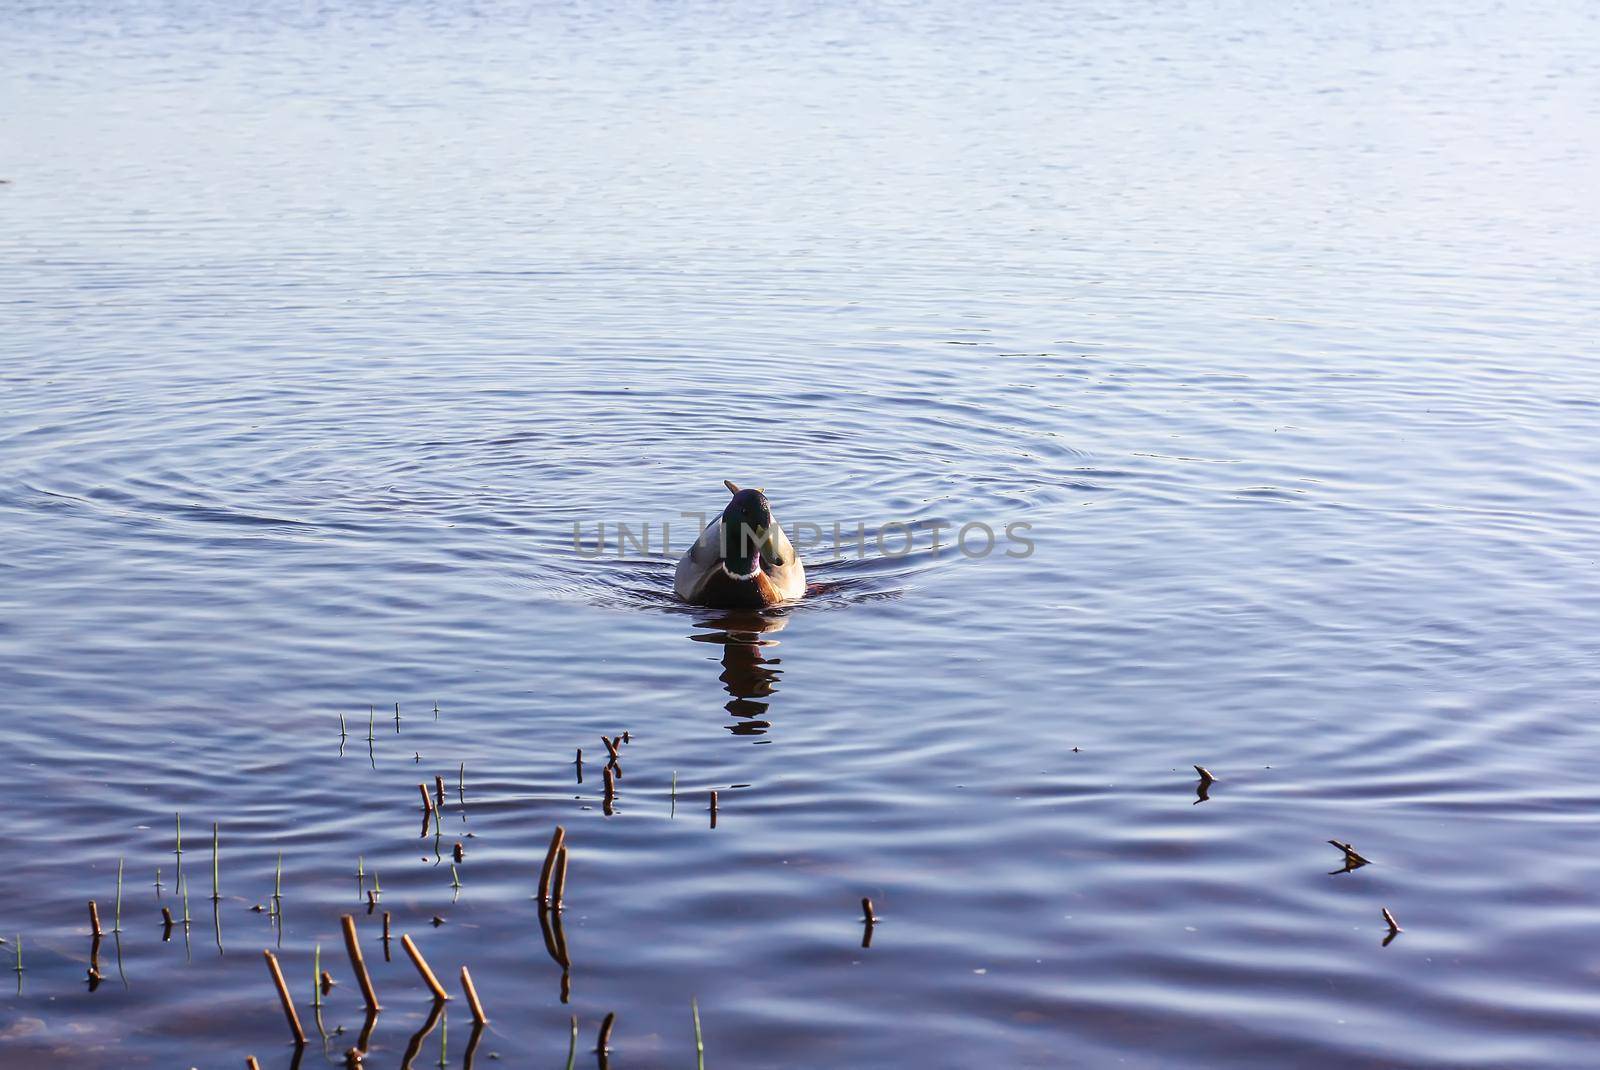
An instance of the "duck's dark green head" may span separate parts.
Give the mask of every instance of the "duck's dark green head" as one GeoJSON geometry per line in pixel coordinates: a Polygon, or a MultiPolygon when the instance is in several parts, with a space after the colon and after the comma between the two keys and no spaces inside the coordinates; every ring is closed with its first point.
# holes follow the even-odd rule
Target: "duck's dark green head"
{"type": "MultiPolygon", "coordinates": [[[[722,514],[722,552],[724,565],[734,578],[752,578],[761,569],[763,551],[770,553],[769,532],[773,524],[770,506],[765,496],[759,489],[748,488],[736,491],[722,514]]],[[[782,563],[768,560],[773,564],[782,563]]]]}

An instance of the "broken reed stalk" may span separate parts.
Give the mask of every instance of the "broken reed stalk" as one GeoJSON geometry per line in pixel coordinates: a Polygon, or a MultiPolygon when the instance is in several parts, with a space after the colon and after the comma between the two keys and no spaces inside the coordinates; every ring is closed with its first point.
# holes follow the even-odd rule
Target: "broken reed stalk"
{"type": "Polygon", "coordinates": [[[409,934],[402,934],[401,943],[425,984],[430,990],[437,1001],[446,1001],[451,998],[436,977],[409,934]]]}
{"type": "Polygon", "coordinates": [[[1202,784],[1208,785],[1215,782],[1217,779],[1209,770],[1202,766],[1198,765],[1192,766],[1199,774],[1202,784]]]}
{"type": "Polygon", "coordinates": [[[356,974],[369,1013],[374,1014],[381,1010],[370,976],[366,968],[358,940],[354,916],[346,914],[341,916],[341,922],[348,955],[353,969],[356,974]]]}
{"type": "Polygon", "coordinates": [[[119,857],[118,871],[117,876],[116,894],[113,932],[118,934],[122,931],[120,923],[120,910],[122,894],[123,858],[119,857]]]}
{"type": "Polygon", "coordinates": [[[574,1070],[575,1057],[578,1034],[578,1019],[576,1015],[572,1015],[570,1019],[569,1052],[565,1070],[574,1070]]]}
{"type": "Polygon", "coordinates": [[[552,836],[541,872],[538,887],[538,898],[541,903],[548,902],[552,875],[558,854],[563,848],[565,832],[563,827],[558,825],[555,829],[552,836]]]}
{"type": "Polygon", "coordinates": [[[91,934],[97,938],[102,936],[103,932],[99,918],[96,902],[92,899],[88,901],[88,907],[90,918],[91,934]]]}
{"type": "Polygon", "coordinates": [[[615,793],[615,780],[612,768],[609,764],[604,768],[603,774],[604,780],[604,795],[609,798],[614,797],[615,793]]]}
{"type": "Polygon", "coordinates": [[[445,804],[445,792],[444,781],[442,775],[435,775],[435,788],[437,805],[441,807],[445,804]]]}
{"type": "Polygon", "coordinates": [[[288,1023],[294,1035],[297,1045],[304,1045],[307,1041],[277,959],[271,950],[264,949],[263,954],[271,975],[288,1023]]]}
{"type": "Polygon", "coordinates": [[[1381,908],[1383,918],[1387,925],[1391,936],[1403,931],[1403,930],[1387,907],[1381,908]]]}
{"type": "Polygon", "coordinates": [[[391,938],[391,913],[386,911],[382,916],[382,941],[387,944],[391,938]]]}
{"type": "Polygon", "coordinates": [[[557,855],[550,893],[550,906],[555,910],[562,910],[562,904],[568,864],[568,854],[566,846],[562,846],[557,855]]]}
{"type": "Polygon", "coordinates": [[[461,984],[472,1014],[475,1025],[481,1026],[487,1023],[488,1019],[484,1011],[474,984],[467,966],[463,965],[460,971],[461,984]]]}
{"type": "Polygon", "coordinates": [[[619,754],[615,742],[610,738],[602,735],[601,739],[608,753],[610,760],[615,762],[619,760],[619,754]]]}
{"type": "Polygon", "coordinates": [[[219,833],[218,824],[213,822],[213,894],[212,899],[214,903],[220,901],[219,868],[219,833]]]}
{"type": "Polygon", "coordinates": [[[162,908],[163,925],[169,929],[173,926],[174,922],[172,915],[168,907],[164,906],[162,908]]]}
{"type": "Polygon", "coordinates": [[[715,827],[718,811],[718,791],[712,790],[709,795],[709,808],[711,827],[715,827]]]}
{"type": "Polygon", "coordinates": [[[424,783],[418,783],[418,789],[423,801],[423,808],[430,814],[434,812],[434,805],[424,783]]]}
{"type": "Polygon", "coordinates": [[[862,901],[863,918],[864,922],[869,925],[875,925],[878,920],[875,914],[871,899],[863,896],[862,901]]]}
{"type": "Polygon", "coordinates": [[[704,1070],[704,1047],[699,1013],[696,999],[692,997],[691,1001],[697,1062],[697,1070],[704,1070]]]}
{"type": "Polygon", "coordinates": [[[602,1023],[598,1035],[596,1052],[603,1054],[610,1051],[610,1039],[616,1016],[614,1012],[609,1012],[602,1023]]]}
{"type": "Polygon", "coordinates": [[[314,1008],[322,1006],[322,995],[320,981],[321,972],[320,961],[320,944],[316,944],[314,952],[313,979],[313,997],[312,1004],[314,1008]]]}
{"type": "Polygon", "coordinates": [[[260,1070],[260,1065],[254,1056],[248,1056],[246,1060],[246,1070],[260,1070]]]}

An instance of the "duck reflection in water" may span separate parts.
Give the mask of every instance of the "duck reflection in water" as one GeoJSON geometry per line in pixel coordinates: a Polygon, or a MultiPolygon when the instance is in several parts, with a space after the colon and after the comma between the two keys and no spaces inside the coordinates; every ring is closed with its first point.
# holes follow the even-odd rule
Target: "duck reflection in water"
{"type": "Polygon", "coordinates": [[[697,627],[709,630],[689,635],[694,642],[722,645],[722,670],[720,679],[730,698],[725,707],[736,720],[728,729],[738,735],[764,735],[772,723],[765,718],[769,707],[767,700],[777,691],[777,679],[781,674],[780,659],[770,656],[778,641],[770,637],[787,626],[788,616],[767,612],[727,610],[696,620],[697,627]]]}

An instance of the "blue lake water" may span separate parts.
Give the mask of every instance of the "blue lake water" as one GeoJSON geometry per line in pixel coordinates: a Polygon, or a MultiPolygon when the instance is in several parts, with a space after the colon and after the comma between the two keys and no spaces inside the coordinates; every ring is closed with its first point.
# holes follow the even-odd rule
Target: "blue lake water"
{"type": "Polygon", "coordinates": [[[475,4],[309,3],[268,9],[157,1],[5,6],[0,22],[0,684],[9,803],[0,844],[0,1066],[296,1066],[261,951],[277,951],[311,1040],[298,1066],[340,1065],[365,1023],[339,924],[354,913],[382,1002],[367,1065],[562,1066],[577,1015],[576,1066],[694,1066],[693,998],[711,1067],[1568,1067],[1593,1063],[1600,1038],[1600,242],[1599,12],[1585,4],[475,4]],[[727,480],[764,487],[785,525],[817,524],[806,601],[761,619],[675,605],[660,524],[680,550],[727,480]],[[492,1021],[475,1043],[461,996],[427,1033],[429,998],[397,943],[408,932],[450,988],[469,965],[492,1021]],[[554,825],[570,846],[561,967],[532,897],[554,825]],[[588,556],[573,537],[649,524],[655,544],[588,556]],[[608,815],[601,736],[630,733],[608,815]],[[440,825],[422,832],[418,782],[447,781],[440,825]],[[987,557],[950,549],[966,524],[1002,533],[987,557]],[[110,929],[122,860],[121,931],[91,948],[86,900],[110,929]],[[313,955],[340,983],[312,1010],[313,955]],[[606,1013],[617,1013],[609,1058],[591,1053],[606,1013]],[[173,851],[181,811],[188,926],[173,851]],[[1331,838],[1372,861],[1344,874],[1331,838]],[[881,918],[863,948],[862,896],[881,918]],[[1197,799],[1195,763],[1219,779],[1197,799]]]}

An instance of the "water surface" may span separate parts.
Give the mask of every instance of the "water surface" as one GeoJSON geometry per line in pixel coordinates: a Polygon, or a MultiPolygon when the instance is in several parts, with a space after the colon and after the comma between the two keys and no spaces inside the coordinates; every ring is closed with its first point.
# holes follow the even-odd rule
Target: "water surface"
{"type": "MultiPolygon", "coordinates": [[[[399,1066],[429,1004],[398,946],[385,962],[366,888],[448,981],[469,964],[492,1017],[476,1065],[564,1066],[571,1013],[586,1066],[601,1017],[617,1012],[611,1067],[693,1066],[692,997],[713,1067],[1106,1066],[1566,1067],[1590,1063],[1600,1035],[1600,825],[1596,538],[1600,491],[1594,10],[1579,4],[1238,5],[475,5],[457,12],[343,0],[262,13],[153,1],[7,8],[0,28],[0,660],[9,794],[0,880],[0,967],[21,935],[24,972],[0,984],[0,1064],[22,1067],[289,1067],[294,1056],[259,953],[277,948],[307,1023],[314,948],[339,979],[300,1065],[336,1065],[363,1022],[337,919],[356,912],[383,1004],[368,1065],[399,1066]],[[813,550],[813,597],[761,621],[675,606],[668,556],[575,553],[573,524],[666,522],[722,505],[722,478],[765,487],[781,518],[867,532],[865,552],[813,550]],[[565,984],[530,897],[555,824],[570,840],[565,984]],[[1032,556],[975,559],[927,545],[965,523],[1031,524],[1032,556]],[[172,819],[182,811],[191,925],[162,940],[161,906],[178,914],[172,819]],[[103,941],[92,991],[86,899],[108,920],[123,859],[122,933],[103,941]],[[443,837],[419,836],[418,781],[448,781],[443,837]],[[618,798],[603,812],[600,735],[627,732],[618,798]],[[877,532],[916,524],[915,553],[879,552],[877,532]],[[1343,874],[1330,838],[1353,842],[1374,864],[1343,874]],[[211,904],[210,824],[221,827],[220,903],[211,904]],[[863,949],[862,896],[882,918],[863,949]],[[1199,802],[1193,763],[1221,778],[1199,802]],[[1383,906],[1406,928],[1386,947],[1383,906]]],[[[459,997],[415,1061],[462,1067],[471,1030],[459,997]]]]}

